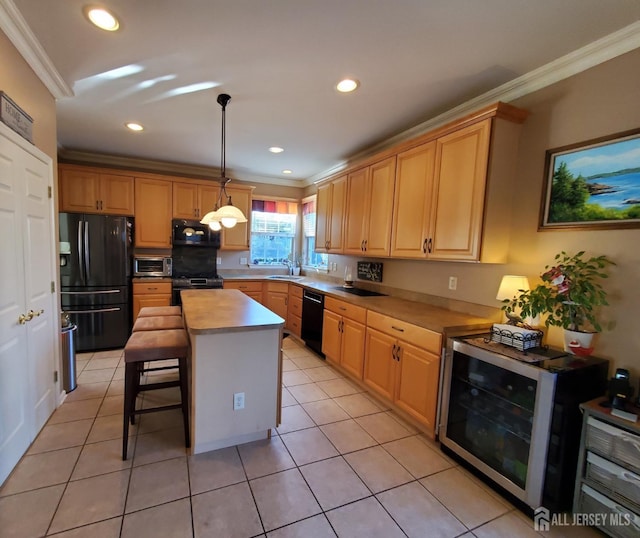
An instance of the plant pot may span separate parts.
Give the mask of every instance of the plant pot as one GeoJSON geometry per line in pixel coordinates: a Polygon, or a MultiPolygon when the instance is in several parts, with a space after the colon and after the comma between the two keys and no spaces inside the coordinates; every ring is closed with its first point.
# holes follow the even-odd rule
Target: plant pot
{"type": "Polygon", "coordinates": [[[564,329],[564,350],[575,355],[582,356],[589,356],[593,351],[594,338],[597,333],[591,332],[583,332],[564,329]]]}

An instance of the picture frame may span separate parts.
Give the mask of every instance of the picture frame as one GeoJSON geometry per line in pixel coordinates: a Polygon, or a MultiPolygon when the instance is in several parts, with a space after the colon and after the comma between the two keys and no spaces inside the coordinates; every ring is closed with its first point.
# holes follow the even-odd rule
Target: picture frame
{"type": "Polygon", "coordinates": [[[622,229],[627,228],[640,228],[640,128],[553,149],[547,150],[545,158],[545,172],[538,230],[622,229]]]}

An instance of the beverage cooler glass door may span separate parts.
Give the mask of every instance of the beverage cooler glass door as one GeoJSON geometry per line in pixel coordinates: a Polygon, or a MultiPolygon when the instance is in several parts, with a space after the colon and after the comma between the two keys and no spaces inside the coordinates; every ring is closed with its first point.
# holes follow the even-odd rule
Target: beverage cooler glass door
{"type": "Polygon", "coordinates": [[[449,348],[446,353],[443,394],[441,442],[516,497],[536,509],[541,503],[556,375],[545,370],[459,341],[454,339],[453,349],[449,348]]]}

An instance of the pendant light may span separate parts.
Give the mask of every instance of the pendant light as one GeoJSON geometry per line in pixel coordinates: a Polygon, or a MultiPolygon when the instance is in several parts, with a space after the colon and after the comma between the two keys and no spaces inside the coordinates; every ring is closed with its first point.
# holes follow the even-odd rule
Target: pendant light
{"type": "Polygon", "coordinates": [[[217,231],[221,229],[221,227],[230,228],[234,227],[237,223],[247,223],[247,218],[238,207],[233,206],[231,198],[226,191],[226,185],[232,180],[226,177],[226,107],[231,98],[228,94],[219,94],[217,100],[222,108],[221,167],[221,185],[218,200],[213,211],[207,213],[202,219],[200,223],[209,225],[212,230],[217,231]],[[227,200],[226,205],[220,206],[223,193],[227,200]]]}

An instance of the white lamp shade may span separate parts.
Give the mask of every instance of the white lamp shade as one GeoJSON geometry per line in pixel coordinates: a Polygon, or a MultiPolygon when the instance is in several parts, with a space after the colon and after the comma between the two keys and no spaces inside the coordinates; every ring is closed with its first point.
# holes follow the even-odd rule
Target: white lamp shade
{"type": "Polygon", "coordinates": [[[206,213],[200,221],[201,224],[210,224],[210,222],[215,221],[219,222],[221,220],[220,219],[218,215],[218,211],[211,211],[207,213],[206,213]]]}
{"type": "Polygon", "coordinates": [[[497,300],[511,299],[519,295],[520,290],[529,290],[530,288],[527,277],[515,275],[504,275],[502,278],[496,297],[497,300]]]}
{"type": "Polygon", "coordinates": [[[218,209],[216,213],[217,218],[220,220],[225,227],[233,227],[237,223],[246,223],[247,219],[240,209],[234,206],[229,204],[230,205],[225,205],[218,209]]]}

